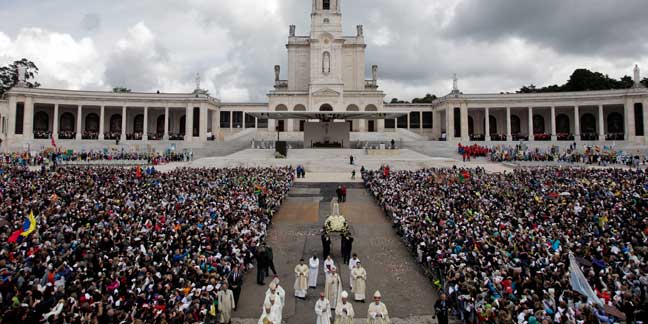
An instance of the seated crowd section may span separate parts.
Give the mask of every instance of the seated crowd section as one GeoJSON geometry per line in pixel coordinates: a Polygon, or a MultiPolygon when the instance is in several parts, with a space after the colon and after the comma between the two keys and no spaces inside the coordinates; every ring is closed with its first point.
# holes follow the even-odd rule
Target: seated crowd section
{"type": "Polygon", "coordinates": [[[505,173],[488,174],[482,169],[426,169],[415,171],[363,171],[364,183],[393,222],[393,226],[437,285],[447,293],[457,317],[467,323],[613,323],[625,315],[627,324],[646,319],[648,279],[648,217],[648,177],[647,172],[615,169],[551,168],[519,169],[505,173]],[[593,303],[571,288],[570,252],[578,264],[601,304],[593,303]]]}
{"type": "Polygon", "coordinates": [[[138,163],[144,163],[156,165],[172,162],[190,161],[194,158],[192,152],[168,152],[164,153],[126,152],[114,150],[110,151],[95,150],[76,152],[58,152],[51,150],[44,150],[37,154],[33,154],[25,152],[19,153],[0,153],[0,166],[4,165],[23,166],[50,166],[54,164],[79,163],[86,163],[91,164],[95,162],[120,161],[126,163],[130,161],[138,163]]]}
{"type": "Polygon", "coordinates": [[[243,271],[251,269],[256,248],[263,242],[272,217],[292,185],[294,170],[289,168],[180,169],[163,174],[148,167],[145,172],[140,168],[64,167],[50,173],[30,171],[23,167],[0,165],[0,323],[142,323],[179,323],[216,322],[217,294],[228,275],[236,266],[243,271]],[[38,223],[34,232],[25,236],[20,234],[31,211],[38,223]]]}

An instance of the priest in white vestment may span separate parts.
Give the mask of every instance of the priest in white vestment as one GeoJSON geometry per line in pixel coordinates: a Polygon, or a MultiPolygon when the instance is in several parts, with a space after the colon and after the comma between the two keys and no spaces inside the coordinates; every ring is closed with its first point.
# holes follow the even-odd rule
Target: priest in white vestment
{"type": "Polygon", "coordinates": [[[331,267],[331,274],[326,281],[325,290],[325,296],[329,301],[331,305],[331,309],[335,309],[336,306],[341,296],[342,288],[341,280],[339,275],[338,275],[335,267],[331,267]]]}
{"type": "Polygon", "coordinates": [[[352,276],[354,284],[353,285],[354,300],[359,301],[364,303],[365,299],[366,289],[366,270],[362,266],[361,261],[357,261],[355,268],[352,271],[352,276]]]}
{"type": "Polygon", "coordinates": [[[272,312],[272,305],[269,301],[265,303],[263,308],[262,313],[259,319],[258,324],[281,324],[280,319],[277,318],[275,313],[272,312]]]}
{"type": "Polygon", "coordinates": [[[335,320],[335,324],[353,324],[353,320],[355,315],[354,313],[353,306],[348,301],[348,294],[345,290],[341,294],[341,299],[336,307],[335,312],[336,315],[335,320]]]}
{"type": "Polygon", "coordinates": [[[295,268],[294,273],[295,271],[295,281],[294,285],[295,295],[297,298],[304,299],[306,298],[308,286],[308,277],[309,271],[308,267],[305,263],[303,257],[300,262],[295,268]]]}
{"type": "Polygon", "coordinates": [[[374,301],[369,305],[367,323],[370,324],[390,324],[391,322],[389,318],[388,312],[385,304],[381,302],[381,295],[379,291],[376,291],[374,295],[374,301]]]}
{"type": "Polygon", "coordinates": [[[284,306],[279,304],[277,299],[273,296],[270,297],[270,302],[272,306],[271,311],[274,315],[274,317],[278,322],[276,323],[281,323],[282,319],[283,307],[284,306]]]}
{"type": "Polygon", "coordinates": [[[316,324],[330,324],[331,314],[331,307],[329,301],[325,298],[325,294],[321,291],[320,296],[315,305],[315,311],[317,318],[316,324]]]}
{"type": "Polygon", "coordinates": [[[320,262],[316,255],[314,256],[309,259],[309,272],[308,279],[309,277],[308,284],[309,288],[316,288],[317,286],[317,282],[320,262]]]}
{"type": "Polygon", "coordinates": [[[353,277],[352,272],[358,262],[360,262],[360,260],[357,255],[357,254],[354,253],[352,257],[349,261],[349,265],[348,263],[349,268],[350,286],[353,291],[353,286],[354,282],[353,281],[353,277]]]}
{"type": "Polygon", "coordinates": [[[335,267],[334,261],[329,254],[324,262],[324,270],[326,277],[327,280],[331,273],[331,268],[335,267]]]}
{"type": "Polygon", "coordinates": [[[281,302],[282,308],[284,304],[285,306],[285,292],[284,288],[280,285],[280,280],[278,276],[276,275],[274,275],[274,277],[271,283],[274,283],[276,287],[276,292],[279,297],[279,301],[281,302]]]}
{"type": "Polygon", "coordinates": [[[232,290],[228,289],[226,281],[222,286],[220,290],[217,295],[218,301],[218,307],[220,318],[220,323],[231,323],[231,314],[235,306],[234,296],[232,290]]]}
{"type": "Polygon", "coordinates": [[[270,302],[270,298],[273,297],[275,298],[275,303],[279,305],[282,309],[284,305],[282,301],[281,302],[281,297],[277,289],[277,286],[275,282],[271,282],[269,288],[266,292],[264,302],[270,302]]]}

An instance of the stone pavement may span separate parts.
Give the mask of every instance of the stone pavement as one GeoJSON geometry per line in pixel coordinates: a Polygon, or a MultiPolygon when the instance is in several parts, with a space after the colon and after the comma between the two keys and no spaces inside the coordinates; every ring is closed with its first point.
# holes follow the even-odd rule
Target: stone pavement
{"type": "MultiPolygon", "coordinates": [[[[366,190],[358,183],[347,183],[348,191],[347,203],[341,203],[341,210],[350,224],[354,239],[353,252],[358,254],[368,272],[367,293],[369,298],[376,289],[380,290],[394,323],[437,323],[432,318],[433,304],[436,299],[436,292],[429,280],[422,273],[419,267],[392,228],[391,224],[366,190]]],[[[284,322],[290,324],[315,323],[314,304],[319,293],[324,287],[324,272],[320,269],[317,289],[309,289],[307,301],[295,300],[293,287],[294,279],[293,270],[301,257],[307,259],[313,255],[322,256],[320,232],[326,217],[330,214],[330,200],[335,194],[337,183],[296,183],[273,221],[273,226],[269,232],[268,243],[274,249],[274,262],[280,277],[282,286],[286,292],[286,303],[283,314],[284,322]]],[[[256,285],[256,271],[246,274],[238,310],[233,314],[237,318],[234,323],[256,323],[260,315],[264,294],[270,281],[268,277],[265,286],[256,285]]],[[[340,269],[344,288],[349,289],[349,271],[347,266],[341,266],[340,237],[332,237],[332,252],[336,265],[340,269]]],[[[358,319],[357,323],[366,323],[368,304],[352,302],[358,319]]]]}

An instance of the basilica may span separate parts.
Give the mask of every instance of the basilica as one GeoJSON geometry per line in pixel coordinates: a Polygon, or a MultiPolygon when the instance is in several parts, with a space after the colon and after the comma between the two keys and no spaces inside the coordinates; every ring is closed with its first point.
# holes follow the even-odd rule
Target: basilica
{"type": "Polygon", "coordinates": [[[634,144],[648,144],[648,114],[643,110],[648,103],[648,90],[641,86],[639,66],[634,68],[634,88],[620,90],[519,94],[472,94],[461,92],[456,76],[448,94],[428,104],[387,104],[379,83],[379,66],[371,65],[369,77],[365,73],[366,46],[362,24],[357,26],[354,35],[344,35],[342,27],[341,0],[313,0],[310,33],[299,36],[294,25],[289,27],[287,45],[288,65],[283,69],[278,65],[274,67],[274,88],[269,92],[267,103],[227,103],[208,95],[197,86],[195,91],[190,93],[122,93],[25,87],[23,78],[0,99],[0,150],[7,152],[48,146],[52,141],[70,148],[101,148],[117,143],[132,147],[162,150],[170,147],[200,147],[224,140],[227,136],[249,130],[260,133],[284,132],[297,136],[305,131],[305,125],[328,116],[346,124],[350,133],[398,133],[398,129],[413,133],[421,140],[460,142],[564,141],[591,142],[622,141],[634,144]]]}

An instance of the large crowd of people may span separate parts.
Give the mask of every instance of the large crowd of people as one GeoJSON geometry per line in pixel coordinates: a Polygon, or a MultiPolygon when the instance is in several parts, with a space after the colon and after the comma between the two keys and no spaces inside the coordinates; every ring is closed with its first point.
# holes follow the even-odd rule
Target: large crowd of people
{"type": "Polygon", "coordinates": [[[116,150],[97,150],[70,152],[62,152],[49,149],[33,154],[28,152],[14,153],[0,153],[0,165],[29,166],[40,166],[48,163],[65,164],[71,162],[86,163],[90,163],[102,161],[136,161],[139,163],[143,162],[155,165],[173,162],[191,161],[193,158],[193,152],[166,152],[162,154],[155,152],[127,152],[116,150]]]}
{"type": "Polygon", "coordinates": [[[640,170],[565,168],[533,168],[504,173],[488,174],[482,169],[426,169],[415,171],[363,171],[364,183],[393,221],[394,226],[422,265],[432,272],[439,271],[436,283],[447,293],[449,305],[456,316],[467,323],[618,323],[623,317],[626,323],[647,322],[648,256],[648,220],[646,213],[648,206],[648,173],[640,170]],[[595,296],[584,297],[584,289],[572,286],[571,276],[577,277],[579,268],[595,296]],[[579,265],[570,268],[570,260],[579,265]]]}
{"type": "Polygon", "coordinates": [[[552,147],[538,148],[528,148],[527,146],[519,144],[515,145],[501,145],[485,146],[476,144],[470,145],[466,145],[458,144],[457,151],[462,157],[464,162],[470,161],[472,158],[481,157],[485,157],[494,162],[550,162],[573,163],[604,166],[616,165],[621,166],[638,167],[645,164],[648,159],[647,156],[639,153],[633,154],[616,150],[612,147],[606,147],[586,145],[579,147],[575,142],[567,148],[552,147]]]}
{"type": "Polygon", "coordinates": [[[294,170],[289,168],[179,169],[166,173],[157,172],[151,167],[144,172],[139,168],[77,167],[60,168],[45,174],[22,167],[0,165],[0,322],[9,323],[150,323],[215,323],[227,318],[232,307],[236,307],[226,284],[232,277],[251,268],[257,247],[263,242],[273,214],[292,185],[294,170]],[[35,224],[35,228],[24,231],[24,224],[35,224]],[[35,222],[30,220],[32,211],[35,222]]]}

